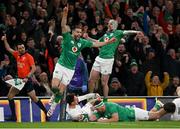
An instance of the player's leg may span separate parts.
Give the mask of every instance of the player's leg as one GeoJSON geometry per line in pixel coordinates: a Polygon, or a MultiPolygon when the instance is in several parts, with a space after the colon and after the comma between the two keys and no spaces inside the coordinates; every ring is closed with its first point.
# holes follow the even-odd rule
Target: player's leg
{"type": "Polygon", "coordinates": [[[145,110],[138,108],[135,107],[134,109],[135,113],[135,119],[136,121],[145,120],[149,120],[149,112],[145,110]]]}
{"type": "Polygon", "coordinates": [[[41,101],[41,100],[38,99],[36,95],[35,90],[31,90],[33,91],[28,92],[28,94],[34,103],[45,113],[46,117],[46,121],[48,121],[48,118],[46,114],[47,114],[47,110],[46,109],[41,101]]]}
{"type": "Polygon", "coordinates": [[[96,83],[99,79],[99,72],[93,69],[92,69],[90,73],[89,81],[88,84],[89,92],[92,93],[94,92],[95,85],[96,83]]]}
{"type": "Polygon", "coordinates": [[[99,74],[100,76],[100,64],[99,57],[96,57],[95,61],[93,65],[90,73],[88,85],[89,91],[91,93],[93,93],[95,88],[95,85],[98,81],[100,77],[99,74]]]}
{"type": "Polygon", "coordinates": [[[64,67],[58,64],[57,63],[55,70],[53,74],[52,85],[52,90],[54,94],[55,97],[53,102],[50,108],[47,113],[48,116],[50,117],[53,113],[57,105],[60,101],[63,96],[63,94],[65,90],[67,85],[68,85],[74,74],[74,70],[71,70],[64,67]]]}
{"type": "MultiPolygon", "coordinates": [[[[45,114],[45,116],[47,114],[47,110],[46,109],[42,103],[37,97],[35,91],[33,87],[33,85],[31,81],[32,80],[28,80],[25,85],[24,88],[24,89],[26,92],[30,97],[35,104],[36,102],[36,104],[45,114]]],[[[48,120],[47,116],[46,116],[46,120],[48,120]]]]}
{"type": "MultiPolygon", "coordinates": [[[[108,96],[109,90],[108,83],[109,79],[109,75],[102,75],[101,79],[101,83],[103,87],[103,91],[104,99],[106,99],[108,96]]],[[[107,100],[105,100],[105,101],[106,101],[107,100]]]]}
{"type": "Polygon", "coordinates": [[[17,120],[15,109],[15,104],[14,99],[13,99],[15,95],[19,93],[19,90],[16,88],[12,86],[10,89],[7,97],[8,97],[9,104],[11,111],[11,117],[6,119],[6,120],[10,120],[15,121],[17,120]]]}
{"type": "Polygon", "coordinates": [[[64,90],[63,86],[64,88],[65,86],[61,83],[60,83],[59,79],[55,78],[53,78],[52,81],[52,90],[54,98],[51,105],[49,111],[48,109],[47,115],[48,117],[52,116],[52,114],[54,113],[54,109],[55,110],[57,105],[60,101],[62,97],[64,90]],[[56,86],[57,85],[59,86],[56,86]]]}
{"type": "Polygon", "coordinates": [[[156,120],[160,118],[161,117],[166,114],[166,111],[162,108],[158,111],[154,112],[150,112],[146,110],[138,108],[134,108],[135,112],[135,120],[156,120]]]}
{"type": "Polygon", "coordinates": [[[114,59],[103,59],[101,62],[101,72],[102,76],[101,79],[101,83],[103,87],[104,102],[105,101],[107,101],[107,98],[109,91],[108,83],[110,74],[112,73],[112,70],[114,59]]]}
{"type": "Polygon", "coordinates": [[[59,102],[62,96],[63,90],[61,93],[59,88],[60,86],[60,84],[63,78],[64,68],[65,67],[63,67],[59,64],[57,63],[54,70],[53,75],[53,77],[51,82],[52,88],[51,89],[53,93],[51,100],[52,98],[56,103],[60,103],[59,102]]]}

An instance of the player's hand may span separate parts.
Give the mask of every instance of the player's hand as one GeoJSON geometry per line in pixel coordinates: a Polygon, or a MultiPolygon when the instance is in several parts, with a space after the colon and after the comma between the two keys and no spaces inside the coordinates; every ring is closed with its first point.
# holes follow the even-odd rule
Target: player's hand
{"type": "Polygon", "coordinates": [[[2,36],[1,39],[2,41],[6,41],[7,39],[6,35],[2,36]]]}
{"type": "Polygon", "coordinates": [[[28,80],[28,78],[24,78],[23,81],[24,82],[26,83],[28,80]]]}
{"type": "Polygon", "coordinates": [[[97,92],[95,95],[96,100],[97,99],[101,98],[101,97],[97,92]]]}
{"type": "Polygon", "coordinates": [[[152,74],[152,71],[148,71],[149,74],[152,74]]]}
{"type": "Polygon", "coordinates": [[[138,36],[143,37],[144,35],[144,33],[140,31],[138,31],[137,34],[138,36]]]}
{"type": "Polygon", "coordinates": [[[168,72],[164,72],[164,75],[168,75],[168,72]]]}
{"type": "Polygon", "coordinates": [[[97,120],[99,122],[107,122],[105,121],[109,119],[102,117],[97,120]]]}
{"type": "Polygon", "coordinates": [[[68,10],[69,6],[68,3],[66,7],[64,7],[63,12],[66,14],[68,14],[68,10]]]}
{"type": "Polygon", "coordinates": [[[89,35],[88,37],[88,33],[84,33],[83,36],[83,38],[88,39],[89,35]]]}

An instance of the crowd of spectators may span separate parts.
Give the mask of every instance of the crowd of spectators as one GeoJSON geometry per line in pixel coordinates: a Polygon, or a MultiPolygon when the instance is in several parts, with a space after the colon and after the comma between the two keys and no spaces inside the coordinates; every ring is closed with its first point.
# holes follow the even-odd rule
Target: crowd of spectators
{"type": "MultiPolygon", "coordinates": [[[[91,38],[99,39],[104,34],[106,33],[107,25],[109,19],[116,19],[118,22],[118,29],[125,30],[139,30],[144,32],[144,35],[128,36],[123,38],[116,51],[112,75],[111,75],[109,84],[110,90],[109,95],[126,96],[157,96],[161,96],[165,95],[170,96],[176,96],[180,90],[180,23],[180,0],[0,0],[0,37],[5,34],[6,34],[8,42],[11,48],[16,49],[16,45],[20,42],[24,43],[28,52],[33,56],[36,64],[36,70],[35,75],[32,80],[37,95],[46,96],[52,95],[50,83],[55,64],[62,50],[61,45],[62,38],[61,33],[61,27],[62,9],[69,3],[68,25],[72,28],[78,26],[82,27],[83,33],[88,33],[91,38]],[[154,81],[158,84],[153,85],[154,81]]],[[[0,41],[0,96],[6,96],[10,87],[3,81],[14,77],[16,76],[16,63],[14,58],[5,50],[3,41],[0,41]]],[[[89,73],[95,58],[98,54],[98,48],[85,48],[81,53],[89,73]]],[[[97,92],[101,93],[103,88],[96,88],[97,92]]],[[[19,95],[25,95],[22,90],[19,95]]],[[[100,87],[100,85],[97,81],[97,86],[100,87]]]]}

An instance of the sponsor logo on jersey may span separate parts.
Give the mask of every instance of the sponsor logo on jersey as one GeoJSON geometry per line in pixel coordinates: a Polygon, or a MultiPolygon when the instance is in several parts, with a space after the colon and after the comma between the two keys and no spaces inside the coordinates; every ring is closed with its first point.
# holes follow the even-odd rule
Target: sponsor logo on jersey
{"type": "Polygon", "coordinates": [[[109,40],[109,38],[107,36],[104,40],[105,42],[109,40]]]}
{"type": "Polygon", "coordinates": [[[77,52],[78,48],[77,50],[77,47],[73,46],[75,47],[72,47],[72,50],[74,53],[77,52]]]}

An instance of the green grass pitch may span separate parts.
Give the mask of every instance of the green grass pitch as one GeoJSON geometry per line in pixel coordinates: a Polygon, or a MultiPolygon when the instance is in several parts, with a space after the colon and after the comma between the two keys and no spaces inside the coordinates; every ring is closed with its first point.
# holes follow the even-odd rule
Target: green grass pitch
{"type": "Polygon", "coordinates": [[[6,122],[0,123],[0,128],[35,128],[169,128],[167,129],[174,128],[180,128],[180,121],[140,121],[138,122],[121,122],[107,123],[89,122],[46,122],[42,123],[38,122],[30,123],[28,122],[20,123],[6,122]]]}

